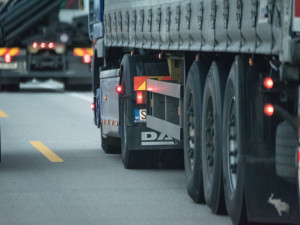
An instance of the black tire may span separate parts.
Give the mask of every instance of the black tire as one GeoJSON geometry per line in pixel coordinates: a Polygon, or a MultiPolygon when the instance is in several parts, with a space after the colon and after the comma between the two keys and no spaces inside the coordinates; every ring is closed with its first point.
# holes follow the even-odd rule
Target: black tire
{"type": "Polygon", "coordinates": [[[289,181],[295,181],[297,178],[297,169],[295,165],[295,155],[296,147],[298,146],[298,142],[296,134],[297,133],[291,125],[286,122],[283,122],[278,125],[276,133],[276,154],[275,158],[276,166],[276,171],[277,175],[289,181]]]}
{"type": "Polygon", "coordinates": [[[207,76],[204,89],[202,120],[202,165],[203,181],[205,201],[213,213],[218,214],[226,213],[225,212],[222,175],[222,111],[224,92],[226,80],[227,70],[226,66],[219,61],[213,62],[207,76]]]}
{"type": "Polygon", "coordinates": [[[234,225],[243,225],[248,224],[247,221],[246,209],[244,195],[244,168],[243,155],[246,149],[245,139],[246,125],[245,117],[246,113],[245,103],[246,99],[245,94],[246,87],[245,83],[245,72],[246,62],[243,58],[238,56],[233,63],[227,81],[225,91],[223,114],[223,171],[224,193],[227,212],[234,225]]]}
{"type": "Polygon", "coordinates": [[[204,203],[203,182],[202,177],[201,142],[201,133],[202,99],[205,80],[207,72],[209,67],[207,62],[204,61],[200,62],[194,62],[189,70],[185,88],[184,99],[184,158],[185,174],[187,187],[187,191],[189,195],[195,202],[200,203],[204,203]]]}
{"type": "Polygon", "coordinates": [[[103,151],[108,154],[116,154],[121,153],[120,143],[120,139],[119,138],[109,137],[103,137],[102,134],[102,128],[100,134],[101,142],[101,146],[103,151]]]}

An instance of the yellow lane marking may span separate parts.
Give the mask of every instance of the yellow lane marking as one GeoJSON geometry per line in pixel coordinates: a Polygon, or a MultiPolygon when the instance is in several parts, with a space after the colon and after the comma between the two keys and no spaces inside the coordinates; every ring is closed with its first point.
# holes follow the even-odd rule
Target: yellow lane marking
{"type": "Polygon", "coordinates": [[[30,141],[31,144],[38,150],[47,158],[52,162],[64,162],[64,160],[57,155],[46,146],[42,143],[39,141],[30,141]]]}
{"type": "Polygon", "coordinates": [[[0,110],[0,117],[5,118],[9,117],[8,116],[6,113],[0,110]]]}

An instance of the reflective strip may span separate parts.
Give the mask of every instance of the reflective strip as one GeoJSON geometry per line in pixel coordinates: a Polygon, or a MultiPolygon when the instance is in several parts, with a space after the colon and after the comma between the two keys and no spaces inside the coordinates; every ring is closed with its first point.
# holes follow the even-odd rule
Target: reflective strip
{"type": "Polygon", "coordinates": [[[134,79],[134,91],[141,91],[146,90],[146,80],[150,78],[150,79],[165,80],[175,80],[173,79],[169,76],[139,76],[135,76],[134,79]]]}
{"type": "Polygon", "coordinates": [[[18,47],[14,47],[12,48],[0,48],[0,56],[4,56],[4,55],[8,54],[12,56],[15,56],[20,54],[20,49],[18,47]]]}
{"type": "Polygon", "coordinates": [[[87,54],[91,56],[93,56],[93,52],[92,48],[74,48],[73,51],[73,55],[76,56],[83,56],[87,54]]]}

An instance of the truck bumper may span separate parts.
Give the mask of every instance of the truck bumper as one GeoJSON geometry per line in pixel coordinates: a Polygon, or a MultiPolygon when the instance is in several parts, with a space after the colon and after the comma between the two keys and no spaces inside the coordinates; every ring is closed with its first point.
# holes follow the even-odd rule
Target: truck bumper
{"type": "Polygon", "coordinates": [[[16,57],[13,63],[16,64],[16,68],[10,69],[6,69],[2,71],[2,84],[8,84],[15,83],[16,80],[28,80],[33,78],[42,79],[47,79],[51,78],[59,80],[69,80],[73,82],[73,83],[88,84],[90,85],[92,80],[92,75],[91,71],[90,64],[86,64],[82,62],[82,58],[78,57],[68,54],[65,58],[65,62],[63,68],[59,69],[50,67],[40,70],[32,70],[28,64],[28,60],[26,56],[22,56],[16,57]]]}

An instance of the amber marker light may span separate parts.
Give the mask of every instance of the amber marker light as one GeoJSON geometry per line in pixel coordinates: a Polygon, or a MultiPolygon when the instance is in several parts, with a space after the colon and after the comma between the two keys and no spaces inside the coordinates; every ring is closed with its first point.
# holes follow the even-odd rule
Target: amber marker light
{"type": "Polygon", "coordinates": [[[264,87],[267,89],[272,89],[274,85],[273,79],[269,77],[268,77],[264,79],[264,87]]]}
{"type": "Polygon", "coordinates": [[[274,113],[274,106],[271,104],[266,104],[264,108],[264,113],[268,116],[272,116],[274,113]]]}

